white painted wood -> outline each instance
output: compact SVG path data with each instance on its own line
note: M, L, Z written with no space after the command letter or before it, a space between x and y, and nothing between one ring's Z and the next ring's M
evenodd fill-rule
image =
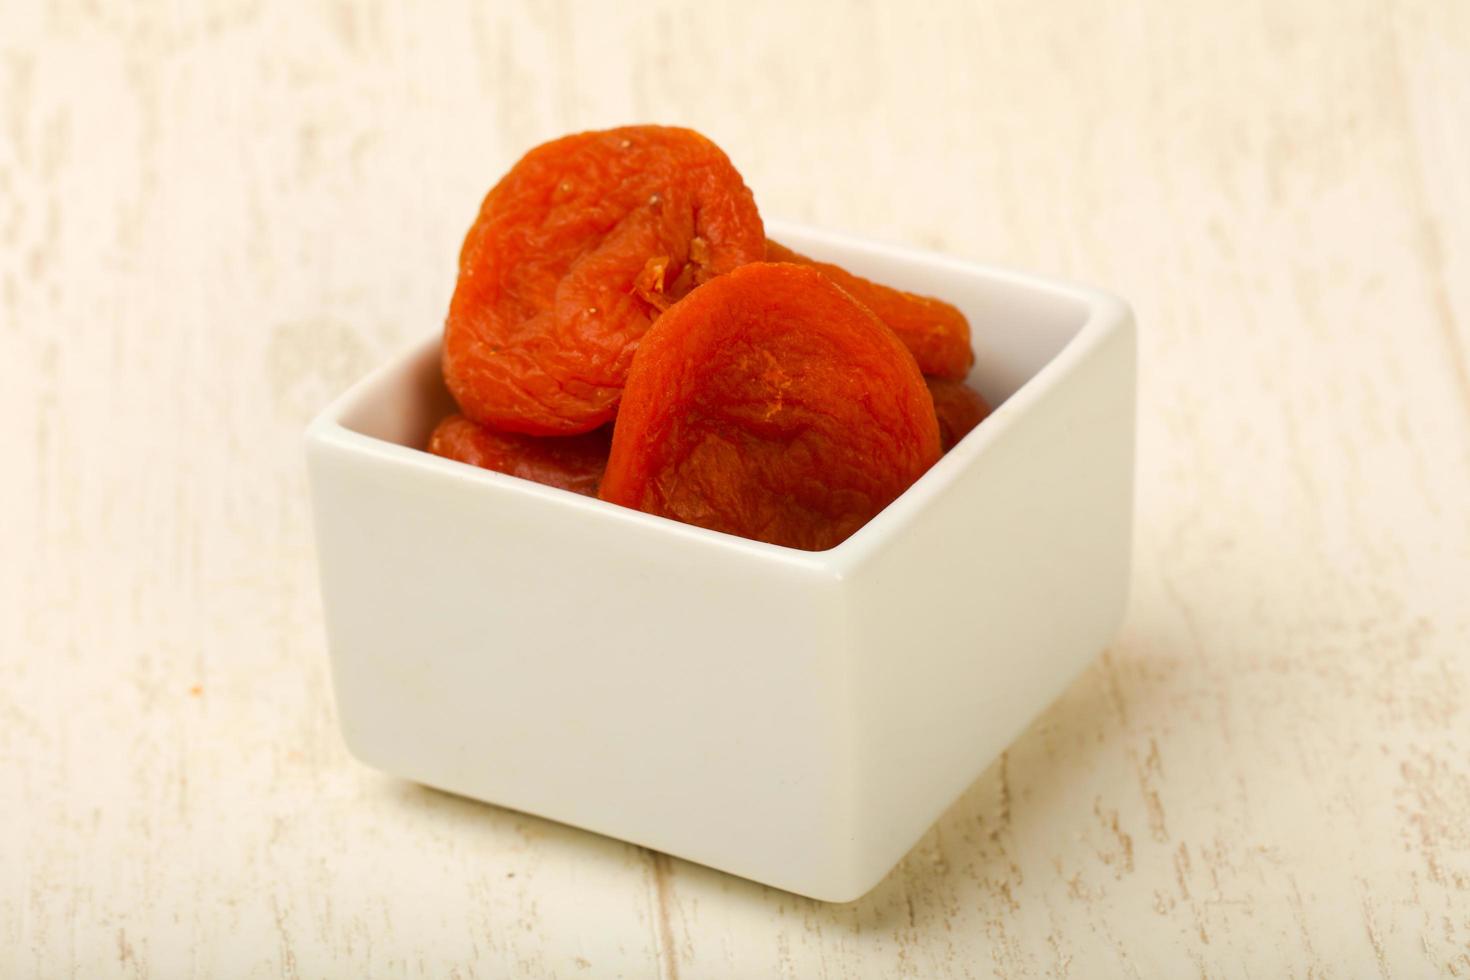
M1456 3L1041 4L419 5L249 3L124 5L20 2L0 9L0 926L0 976L1338 976L1470 976L1470 7ZM770 214L1092 281L1131 298L1140 322L1139 528L1131 613L1115 645L967 793L877 891L849 906L823 906L587 834L387 780L344 755L328 691L299 443L303 421L348 381L443 316L460 237L487 185L527 146L563 131L636 120L683 121L724 144Z

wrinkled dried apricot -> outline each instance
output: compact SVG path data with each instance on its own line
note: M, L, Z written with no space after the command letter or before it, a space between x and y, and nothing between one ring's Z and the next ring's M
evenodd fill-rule
M644 336L628 376L600 495L603 499L700 526L791 547L818 551L839 544L912 484L939 456L939 432L931 398L912 355L884 324L819 271L801 265L757 263L709 281L666 312Z
M613 417L635 346L658 313L700 283L764 256L764 230L752 195L725 154L707 138L684 128L636 126L567 136L532 149L489 192L461 250L459 276L445 327L443 365L446 382L464 414L478 423L526 434L565 435L591 431Z
M795 252L776 242L767 240L766 261L799 263L818 269L878 316L907 346L925 375L957 380L965 378L974 363L968 320L957 308L939 299L903 291L876 283L851 273L834 264L817 261Z
M930 377L925 379L931 394L939 426L942 451L947 452L989 415L990 408L981 394L964 382Z
M462 416L451 415L440 422L431 435L427 451L440 456L588 496L595 496L607 462L611 436L608 428L570 437L541 437L497 431L480 425Z

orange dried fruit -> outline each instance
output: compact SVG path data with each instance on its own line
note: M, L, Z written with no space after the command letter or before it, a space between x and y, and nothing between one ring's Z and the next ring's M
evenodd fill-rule
M981 394L964 382L930 377L926 379L932 398L939 426L942 450L947 452L982 421L987 417L991 410Z
M764 230L751 193L723 151L691 129L635 126L567 136L532 149L489 192L461 250L459 276L445 328L443 363L445 380L465 416L485 426L533 435L567 435L590 431L613 419L637 341L663 310L700 283L764 256Z
M961 381L966 377L974 361L968 321L956 307L939 299L903 291L874 282L851 273L834 264L817 261L793 251L777 242L768 240L766 244L766 261L799 263L819 270L878 316L903 342L912 354L925 375Z
M819 271L799 264L750 264L704 284L668 310L644 336L628 376L600 495L603 499L700 526L791 547L818 551L839 544L911 485L940 456L939 429L931 397L911 353L881 321Z
M440 456L588 496L595 496L608 459L611 434L607 427L586 434L564 437L541 437L497 431L480 425L460 415L451 415L440 422L431 435L427 451Z

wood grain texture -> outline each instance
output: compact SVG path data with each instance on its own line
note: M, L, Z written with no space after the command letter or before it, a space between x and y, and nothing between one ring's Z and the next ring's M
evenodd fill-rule
M1470 5L1452 2L1037 4L429 4L27 4L0 7L0 955L0 976L1362 977L1470 976ZM1115 644L966 793L891 876L859 903L827 907L596 836L392 781L349 760L334 728L298 439L306 418L362 371L442 321L460 238L486 187L529 145L569 130L647 119L695 125L727 147L767 213L1099 283L1132 300L1141 326L1137 560L1129 617Z

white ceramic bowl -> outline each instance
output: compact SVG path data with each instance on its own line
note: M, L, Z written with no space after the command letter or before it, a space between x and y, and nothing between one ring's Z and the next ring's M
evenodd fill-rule
M593 830L825 901L854 900L875 885L954 799L1112 637L1125 605L1130 560L1135 369L1133 318L1120 300L1088 288L781 224L770 233L791 247L887 283L947 298L970 316L978 362L971 380L998 408L908 491L843 544L824 552L803 552L712 532L433 456L418 449L452 404L440 381L438 333L358 383L309 426L307 447L334 684L343 733L352 752L367 764L411 780Z

